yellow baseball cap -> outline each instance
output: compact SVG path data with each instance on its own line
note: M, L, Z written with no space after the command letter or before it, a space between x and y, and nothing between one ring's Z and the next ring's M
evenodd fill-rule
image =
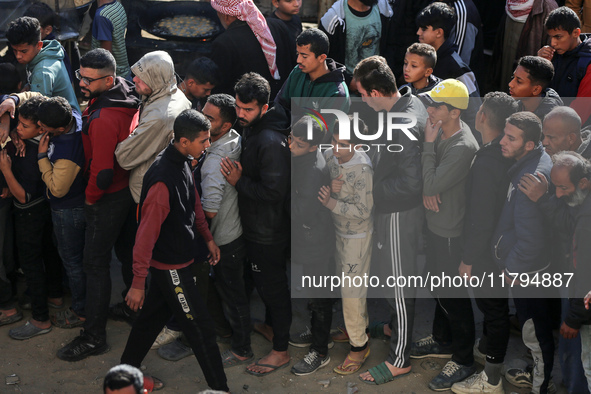
M468 108L469 100L469 93L465 84L455 79L447 79L440 82L430 91L421 95L426 101L428 106L434 103L444 103L458 109L464 110Z

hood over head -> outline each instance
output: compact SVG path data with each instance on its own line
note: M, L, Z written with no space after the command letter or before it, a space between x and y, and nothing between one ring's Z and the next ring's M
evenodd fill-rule
M132 73L140 78L146 85L152 89L152 93L148 99L152 100L167 94L173 93L177 89L174 64L169 54L163 51L155 51L146 54L131 67Z

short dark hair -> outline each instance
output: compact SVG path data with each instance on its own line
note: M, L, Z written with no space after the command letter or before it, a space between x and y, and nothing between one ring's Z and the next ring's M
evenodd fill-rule
M507 118L519 110L519 103L512 97L504 92L494 91L496 92L490 92L485 95L482 105L492 128L501 132L504 128L505 124Z
M180 113L175 120L173 127L174 133L174 141L178 143L182 137L186 138L190 141L194 141L198 137L201 132L209 131L211 127L209 120L201 113L193 109L187 109Z
M530 141L534 142L536 145L540 142L542 134L542 125L540 119L536 115L531 112L527 111L521 111L513 114L507 118L506 123L510 124L518 128L523 132L523 136L524 144Z
M38 114L39 121L48 126L53 128L66 127L71 123L73 118L72 109L68 101L64 97L58 96L48 98L39 105Z
M0 63L0 94L8 94L12 93L17 92L19 83L21 81L19 72L14 65L10 63Z
M429 68L434 68L436 64L437 60L437 55L436 51L433 46L425 43L415 43L407 48L407 53L415 54L421 56L424 60L425 65Z
M207 98L207 102L215 106L219 109L221 118L222 118L223 122L228 122L234 125L237 117L235 106L235 98L227 94L215 94L211 95Z
M357 117L358 123L355 127L355 123L356 117L353 115L348 115L349 120L350 132L350 136L349 140L351 144L356 145L360 144L364 144L367 142L358 137L354 130L356 128L358 129L361 134L366 135L369 133L368 128L364 121L360 118ZM337 134L341 137L340 133L340 129L338 126L339 123L337 118L333 132L333 134Z
M111 390L118 390L132 385L136 393L137 394L142 394L144 387L144 381L142 372L138 369L132 366L125 364L121 364L110 369L106 375L103 382L103 392L106 392L107 388Z
M29 6L25 11L24 16L35 18L39 21L41 28L44 28L48 26L55 26L58 24L59 18L55 12L50 6L45 3L36 1Z
M19 110L19 117L22 117L35 123L36 125L39 120L38 114L38 110L41 104L47 100L47 97L43 96L34 96L29 99L20 105Z
M312 146L317 146L323 142L326 138L327 131L323 124L318 122L310 116L306 115L301 118L294 124L292 128L292 132L293 136L300 138L308 143ZM308 138L308 124L311 124L312 128L311 129L312 134L311 138Z
M566 6L562 6L552 11L545 20L544 25L547 30L564 30L570 35L576 28L581 29L581 24L579 18L575 12Z
M196 59L191 62L187 69L186 74L186 78L194 79L195 80L202 84L209 83L213 85L219 85L219 68L217 64L212 60L208 58L203 56Z
M328 55L330 46L328 37L325 33L318 29L314 28L308 29L299 34L296 40L296 45L301 46L310 45L310 49L316 57L323 55Z
M86 68L90 68L102 71L106 75L110 74L114 76L116 69L116 61L111 52L105 49L101 48L97 48L86 53L80 60L80 66Z
M250 103L255 100L261 107L269 102L270 92L270 86L268 81L259 74L254 72L248 72L250 73L245 73L235 85L234 90L236 95L241 102L246 103Z
M385 95L391 95L397 92L398 90L396 83L396 79L392 71L383 57L374 55L360 61L355 68L353 76L362 86L368 92L375 90Z
M35 45L41 40L41 27L39 21L35 18L25 16L18 18L10 23L5 36L11 45L18 45L22 44Z
M454 8L442 2L434 2L425 7L418 15L416 18L416 22L419 27L426 30L428 26L432 26L433 30L441 28L443 31L445 40L449 37L456 22L456 17Z
M540 85L544 89L549 86L554 76L554 68L552 63L547 59L537 56L522 56L518 62L518 66L525 68L528 72L528 77L533 84Z
M579 153L571 151L564 151L556 153L551 157L554 164L554 167L565 167L569 168L569 178L573 185L577 186L581 179L585 178L586 179L591 180L591 163L581 155Z

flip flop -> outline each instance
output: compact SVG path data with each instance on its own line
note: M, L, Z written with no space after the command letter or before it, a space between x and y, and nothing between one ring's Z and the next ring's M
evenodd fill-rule
M268 364L264 364L260 363L260 358L255 364L255 365L264 367L269 368L271 368L271 370L266 372L257 372L246 369L246 372L254 376L262 377L272 373L278 370L286 367L289 366L290 362L289 360L287 363L277 366Z
M71 308L65 309L67 310L57 312L55 315L50 316L51 321L53 325L57 327L62 328L68 329L81 326L85 323L85 319L78 316Z
M391 372L388 368L384 361L382 363L368 370L370 374L374 379L374 381L365 380L359 375L359 379L364 383L371 385L379 385L387 383L393 381L399 377L404 376L410 373L410 371L406 373L395 376L393 376Z
M368 328L368 336L372 338L379 339L390 339L390 336L385 335L383 330L385 325L389 323L385 322L381 322L373 321L375 322L371 322Z
M143 375L144 385L144 389L146 389L148 393L152 393L151 392L160 390L164 388L164 383L159 379L155 377L147 375Z
M254 359L254 354L252 354L249 358L242 360L237 357L230 349L228 349L221 354L224 369L225 368L227 368L247 363L250 364Z
M349 343L349 337L346 328L342 327L337 327L338 331L331 336L331 338L334 342L339 343Z
M0 311L0 326L11 324L19 321L23 318L23 314L19 311L17 311L17 313L10 316L8 316L4 313Z
M353 360L348 354L344 362L333 369L333 371L341 375L349 375L357 372L362 366L368 357L370 353L370 349L368 347L367 351L362 360ZM347 370L352 367L355 368L352 370Z

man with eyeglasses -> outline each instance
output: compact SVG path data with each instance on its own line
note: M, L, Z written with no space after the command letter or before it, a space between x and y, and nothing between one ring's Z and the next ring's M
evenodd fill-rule
M84 252L84 269L87 279L86 319L81 334L57 352L58 358L67 361L79 361L89 356L104 353L110 349L106 341L106 327L111 291L110 267L111 251L114 247L118 259L125 265L131 266L133 241L127 234L126 227L132 214L133 201L129 188L129 172L123 169L117 162L114 154L117 144L126 139L138 123L139 115L138 108L141 100L136 96L133 84L120 77L115 77L116 64L113 55L105 49L96 49L87 53L80 61L81 68L75 74L80 81L81 93L90 101L83 115L82 136L85 158L85 174L89 180L85 192L85 217L87 225Z

